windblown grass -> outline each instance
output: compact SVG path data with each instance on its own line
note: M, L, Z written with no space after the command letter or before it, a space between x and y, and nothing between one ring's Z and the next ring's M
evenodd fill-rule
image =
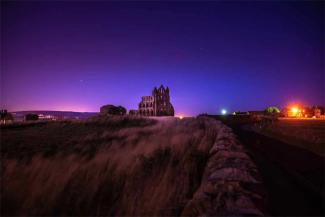
M203 172L218 131L222 124L211 119L202 118L177 120L176 118L148 119L125 117L95 117L87 121L37 123L7 126L1 128L1 215L72 215L76 216L89 215L142 215L167 215L172 216L179 215L200 185Z

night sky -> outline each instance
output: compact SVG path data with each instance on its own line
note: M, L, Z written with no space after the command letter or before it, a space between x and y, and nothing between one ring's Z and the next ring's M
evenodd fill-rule
M11 111L26 110L51 110L98 111L100 106L106 104L122 105L129 109L136 109L142 95L150 95L153 87L161 84L169 86L171 93L171 100L178 115L194 115L205 112L210 113L219 113L222 107L232 111L258 110L270 105L282 107L291 102L300 102L309 105L324 104L324 21L324 6L323 2L235 2L120 2L42 2L31 1L29 2L6 2L1 5L1 106Z

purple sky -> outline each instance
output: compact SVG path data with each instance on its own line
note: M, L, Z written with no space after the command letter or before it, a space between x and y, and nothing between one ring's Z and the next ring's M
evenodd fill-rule
M236 1L228 2L139 2L43 2L29 1L31 2L11 2L1 3L1 107L10 110L53 110L98 111L100 106L104 104L124 105L127 109L137 108L141 96L150 94L153 87L162 84L170 87L172 102L178 115L194 115L205 112L210 113L219 113L222 107L230 111L239 110L258 110L270 105L282 107L290 102L301 102L309 105L324 104L324 13L324 6L323 2L242 2Z

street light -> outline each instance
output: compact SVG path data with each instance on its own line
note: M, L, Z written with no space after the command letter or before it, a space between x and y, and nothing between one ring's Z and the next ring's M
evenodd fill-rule
M221 112L222 115L226 115L227 114L227 110L226 109L222 109Z
M291 110L294 115L297 115L298 111L299 111L297 107L292 107Z

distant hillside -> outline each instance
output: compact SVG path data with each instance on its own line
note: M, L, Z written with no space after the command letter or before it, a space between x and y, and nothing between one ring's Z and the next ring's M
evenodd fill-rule
M20 111L12 112L14 115L14 117L20 117L24 116L29 113L37 114L50 115L67 119L86 119L94 116L98 114L97 112L82 112L64 111L55 111L37 110L33 110L31 111Z

